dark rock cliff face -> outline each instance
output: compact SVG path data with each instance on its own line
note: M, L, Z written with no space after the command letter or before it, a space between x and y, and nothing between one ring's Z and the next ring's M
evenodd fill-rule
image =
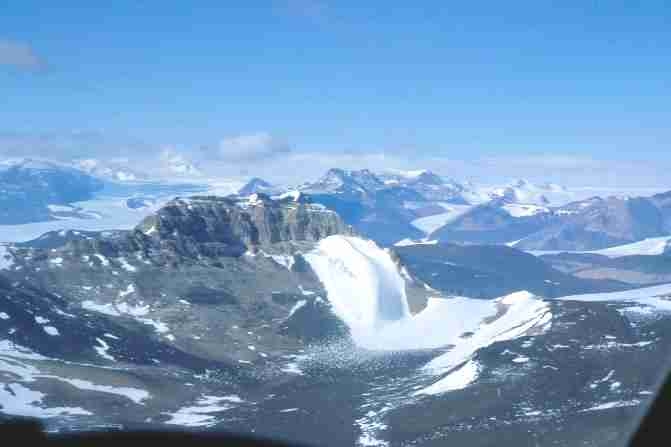
M289 241L302 242L315 242L333 234L351 234L351 230L340 218L337 214L319 205L289 199L285 200L272 200L260 193L246 200L212 197L194 197L187 199L177 199L169 203L154 215L147 218L139 224L135 231L135 238L147 237L153 245L167 246L179 252L206 255L240 255L249 250L254 251L260 247Z
M247 200L238 200L233 198L205 197L178 198L168 203L154 214L146 218L132 231L104 232L96 237L83 233L78 237L68 238L62 250L76 257L96 253L113 258L137 253L158 264L186 260L195 260L203 258L237 257L248 251L254 253L260 249L284 243L305 243L314 242L334 234L352 234L352 230L335 213L304 199L272 200L258 193Z

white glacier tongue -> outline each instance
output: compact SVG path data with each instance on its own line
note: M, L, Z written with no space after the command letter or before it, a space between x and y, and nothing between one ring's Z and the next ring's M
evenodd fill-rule
M390 322L405 319L410 315L405 293L405 282L398 271L395 264L387 252L381 249L373 242L353 237L331 236L321 240L316 250L306 255L306 259L325 286L334 311L349 327L355 340L363 340Z
M405 280L388 252L378 247L375 243L354 237L331 236L321 241L316 249L305 257L325 287L334 311L349 327L353 341L362 348L376 350L398 350L431 349L453 345L452 349L430 362L425 370L438 374L443 374L467 360L479 349L497 341L515 338L527 334L530 330L543 328L550 324L551 318L548 304L526 292L520 292L495 300L480 300L461 297L445 298L429 298L426 309L415 315L410 315L405 292Z

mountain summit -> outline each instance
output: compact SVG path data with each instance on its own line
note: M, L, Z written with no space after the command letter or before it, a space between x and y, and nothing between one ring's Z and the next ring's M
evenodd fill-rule
M276 187L270 183L258 177L253 177L241 188L238 191L238 195L243 196L248 196L252 194L257 193L273 194L280 191L280 188Z

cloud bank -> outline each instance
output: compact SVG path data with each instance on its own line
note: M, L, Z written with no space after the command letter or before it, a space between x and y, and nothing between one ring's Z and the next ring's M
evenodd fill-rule
M237 136L223 139L219 142L217 155L223 160L236 163L243 163L266 162L276 157L289 153L292 149L288 142L280 138L271 135L265 132L261 132L250 134Z
M7 66L13 68L25 70L42 70L46 65L45 61L37 55L31 46L25 43L21 42L4 39L0 39L0 66Z

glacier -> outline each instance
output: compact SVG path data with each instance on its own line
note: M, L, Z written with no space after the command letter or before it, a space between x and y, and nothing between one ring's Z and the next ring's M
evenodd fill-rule
M414 316L409 311L406 295L406 282L398 266L393 260L389 251L379 247L373 242L354 237L335 235L322 240L314 251L306 254L305 258L324 285L334 313L348 325L353 342L363 349L390 351L433 349L451 346L448 351L429 362L424 369L432 374L445 374L469 360L477 350L498 341L508 340L526 335L533 330L543 330L549 327L552 317L549 304L529 293L522 291L494 300L482 300L463 297L444 297L440 296L430 297L426 307Z
M407 319L410 314L405 293L405 282L398 272L395 264L387 252L381 249L373 242L353 237L331 236L320 241L316 250L307 254L305 258L326 288L328 296L335 313L348 325L354 339L365 346L386 323Z

